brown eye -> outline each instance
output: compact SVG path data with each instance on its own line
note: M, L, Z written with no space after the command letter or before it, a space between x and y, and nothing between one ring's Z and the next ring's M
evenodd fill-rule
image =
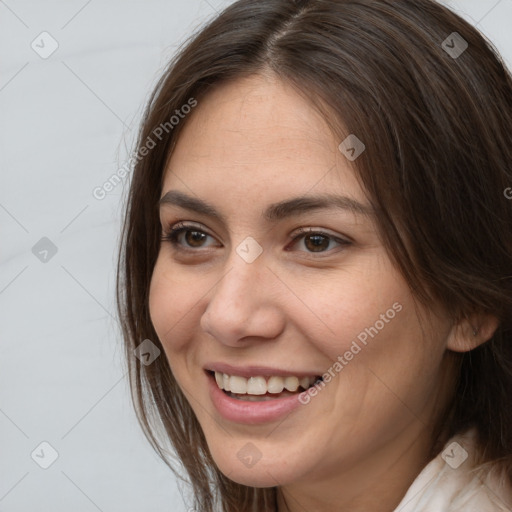
M302 252L311 253L329 253L336 252L353 244L348 240L340 238L326 232L319 231L311 228L300 228L297 234L293 238L294 246L298 246Z
M211 235L199 229L195 226L179 223L163 232L162 239L164 241L169 241L177 250L191 250L211 247L212 243L208 244L208 237L213 241L215 240Z
M188 245L192 247L201 247L202 245L207 236L205 233L198 231L194 231L188 230L186 231L185 232L185 240Z
M325 236L317 234L309 235L304 237L305 245L307 249L313 252L320 252L329 247L330 239Z

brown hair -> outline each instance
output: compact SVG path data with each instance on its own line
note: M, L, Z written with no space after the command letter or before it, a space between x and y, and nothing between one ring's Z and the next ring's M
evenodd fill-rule
M503 194L512 184L512 79L497 51L476 29L448 9L430 0L258 0L242 0L235 2L186 43L165 71L147 105L137 143L139 150L174 113L192 99L199 102L212 87L247 75L270 72L293 86L324 113L341 136L353 133L366 144L366 150L354 163L354 170L375 206L381 211L377 225L388 253L418 299L426 304L438 303L457 320L477 311L495 315L501 322L493 337L481 346L460 356L458 381L445 428L450 436L473 426L477 429L483 462L496 462L512 483L512 235L512 205ZM125 344L132 397L139 422L152 446L174 471L164 443L169 440L190 478L197 512L211 512L219 502L224 512L275 511L276 488L258 489L237 484L224 476L214 464L198 421L175 380L165 356L144 367L132 352L147 337L163 350L150 319L148 304L149 285L160 246L161 230L157 206L160 197L165 166L187 117L171 127L167 122L164 137L134 167L127 204L118 263L117 300ZM454 44L453 31L467 42L467 49L458 56L448 51Z

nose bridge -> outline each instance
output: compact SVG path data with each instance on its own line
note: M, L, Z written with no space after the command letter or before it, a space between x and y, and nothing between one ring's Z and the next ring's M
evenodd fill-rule
M227 294L225 298L233 300L240 294L244 295L249 291L255 288L257 283L261 282L268 270L266 267L266 255L263 254L263 248L256 239L250 236L246 237L238 241L233 245L225 266L226 271L224 276L215 288L214 294Z
M243 337L251 336L258 337L273 337L277 335L281 326L278 309L275 304L270 304L271 296L268 292L268 280L272 278L272 274L266 266L265 258L260 253L255 257L255 247L251 241L246 241L234 247L226 263L224 274L210 292L206 308L201 319L201 325L204 330L219 340L225 343L234 344Z
M214 300L233 306L238 306L241 310L247 302L258 300L261 289L261 284L267 279L264 275L267 271L264 259L260 256L252 260L247 260L239 254L240 248L245 249L241 243L238 247L233 250L225 266L226 270L219 282L214 288L210 302L211 305Z

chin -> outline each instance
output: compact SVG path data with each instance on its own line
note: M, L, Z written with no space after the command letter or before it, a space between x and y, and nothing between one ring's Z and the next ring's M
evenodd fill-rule
M243 469L230 467L232 468L226 468L230 470L225 472L221 470L224 475L231 480L239 484L250 487L265 488L279 486L288 483L281 478L279 470L272 470L272 468L268 471L254 468L250 469Z
M225 476L231 480L239 484L251 487L265 488L286 485L295 479L297 475L290 473L290 469L282 457L273 461L264 461L261 459L256 462L250 461L242 462L243 456L238 456L241 450L237 450L229 453L225 451L221 454L212 452L213 458L219 470ZM296 473L297 468L295 467L292 472Z

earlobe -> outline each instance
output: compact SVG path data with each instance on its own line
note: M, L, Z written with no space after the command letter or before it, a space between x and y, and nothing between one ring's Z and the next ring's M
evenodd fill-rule
M495 316L491 314L473 314L455 323L448 338L447 345L447 349L457 352L467 352L476 348L491 339L499 325L499 319Z

